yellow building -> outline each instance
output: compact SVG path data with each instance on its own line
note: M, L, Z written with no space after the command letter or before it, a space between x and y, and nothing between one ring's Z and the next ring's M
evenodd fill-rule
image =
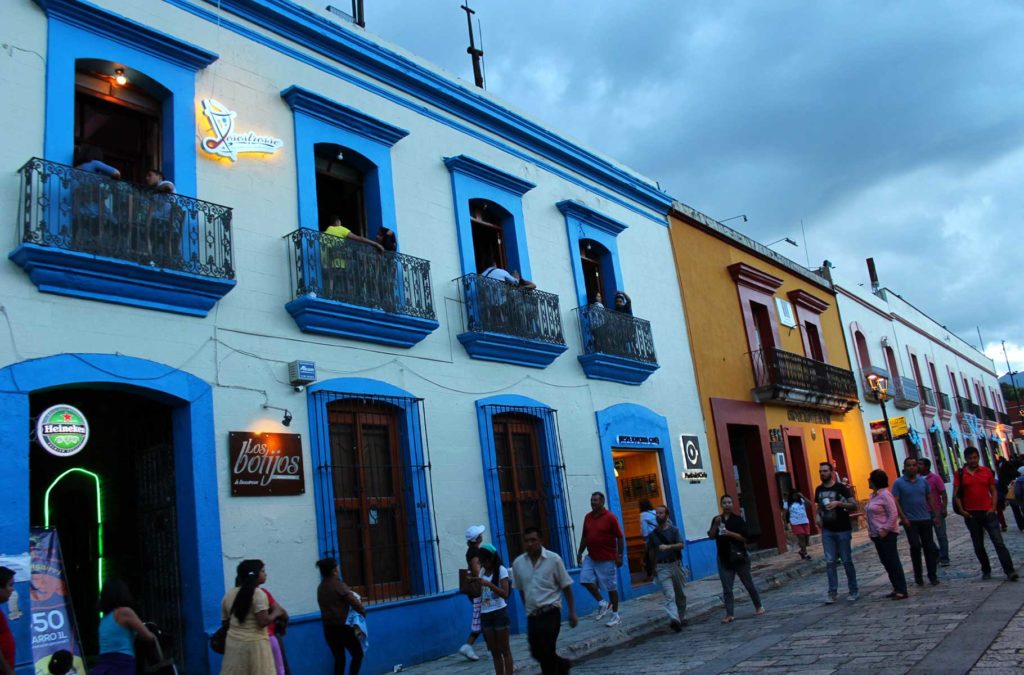
M685 309L690 343L718 493L735 495L759 548L786 547L781 505L793 488L812 500L821 462L830 462L842 480L851 484L860 502L868 498L867 476L873 468L858 405L858 394L831 282L718 222L678 202L670 215L671 237Z

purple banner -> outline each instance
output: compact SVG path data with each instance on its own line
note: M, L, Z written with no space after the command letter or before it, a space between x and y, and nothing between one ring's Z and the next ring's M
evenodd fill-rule
M86 669L82 657L82 649L78 639L75 619L65 580L63 559L56 530L32 528L30 538L30 550L32 574L31 585L31 643L35 672L47 673L51 656L59 650L66 650L74 656L74 673L85 675Z

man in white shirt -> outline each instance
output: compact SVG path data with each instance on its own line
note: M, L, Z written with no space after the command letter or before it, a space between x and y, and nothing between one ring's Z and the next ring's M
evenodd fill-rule
M574 628L578 623L572 591L572 581L560 556L542 547L541 530L536 527L529 527L524 531L523 540L525 552L514 561L512 570L514 586L518 589L528 616L528 640L532 657L540 663L542 674L547 675L568 673L571 662L557 654L556 648L561 626L561 598L563 591L568 608L568 618L570 627Z

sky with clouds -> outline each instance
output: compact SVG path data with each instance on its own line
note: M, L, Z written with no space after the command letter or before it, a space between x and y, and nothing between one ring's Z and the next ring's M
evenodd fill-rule
M1024 201L1024 2L926 0L843 2L705 2L673 0L473 0L482 25L488 90L529 116L655 179L675 198L718 219L745 213L749 218L728 223L764 243L790 236L801 245L775 244L774 250L815 268L826 258L834 263L836 277L851 283L867 283L864 258L874 256L882 282L975 345L979 328L999 371L1006 372L999 341L1006 340L1013 368L1024 371L1024 290L1020 279ZM465 79L472 81L462 0L365 0L367 29Z

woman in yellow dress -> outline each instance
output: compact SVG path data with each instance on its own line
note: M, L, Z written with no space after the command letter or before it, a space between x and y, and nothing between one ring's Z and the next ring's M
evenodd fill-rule
M228 623L224 656L220 673L224 675L276 675L276 668L266 627L273 622L282 611L278 605L271 606L266 593L257 587L267 580L265 566L261 560L244 560L237 566L236 587L228 590L222 601L222 620Z

